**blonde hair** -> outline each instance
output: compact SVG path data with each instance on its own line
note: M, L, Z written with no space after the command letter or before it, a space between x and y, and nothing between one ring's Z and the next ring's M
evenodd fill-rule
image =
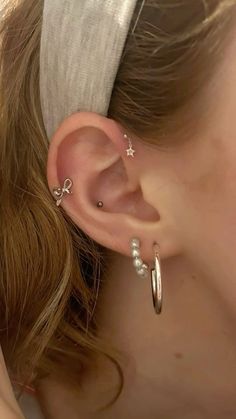
M0 340L7 363L14 376L26 382L33 381L49 374L79 391L83 376L92 365L95 369L96 360L99 355L107 356L116 365L121 379L118 395L122 388L122 372L118 360L119 354L98 336L94 311L101 284L105 277L107 268L106 249L96 243L78 228L61 209L57 208L48 189L46 175L48 143L42 118L39 97L39 53L43 0L5 0L0 26L1 51L0 55L0 224ZM138 0L115 83L108 115L145 141L161 146L176 142L190 135L187 126L192 127L195 119L201 115L202 109L196 105L197 101L221 60L235 12L235 1L231 0L146 0L133 35L132 30L141 4Z

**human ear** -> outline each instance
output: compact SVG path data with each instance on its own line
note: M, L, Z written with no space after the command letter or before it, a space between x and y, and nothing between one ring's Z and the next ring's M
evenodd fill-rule
M166 242L165 238L165 224L161 219L157 208L149 203L144 197L141 179L142 174L140 170L143 144L135 142L135 157L127 155L128 142L120 125L113 120L91 112L77 112L64 120L50 141L47 169L48 182L51 192L55 187L62 186L66 178L72 179L71 194L65 194L62 200L61 205L74 222L87 234L94 240L103 246L130 257L130 240L134 237L140 238L142 249L142 258L147 261L152 259L152 245L155 241L159 243L162 257L168 256L173 249L163 247ZM103 205L100 209L96 203L103 201Z

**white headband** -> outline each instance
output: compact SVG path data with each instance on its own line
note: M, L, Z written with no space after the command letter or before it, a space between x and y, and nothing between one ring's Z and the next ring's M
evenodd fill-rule
M49 141L61 122L68 116L77 111L92 111L106 116L109 106L112 91L120 60L137 0L44 0L40 56L40 97L44 123Z

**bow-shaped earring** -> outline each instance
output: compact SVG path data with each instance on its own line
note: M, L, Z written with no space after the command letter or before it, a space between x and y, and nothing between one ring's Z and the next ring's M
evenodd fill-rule
M67 193L67 194L71 194L70 188L72 187L73 183L71 179L67 178L68 179L65 179L62 189L61 187L53 188L53 193L54 197L56 200L56 205L59 206L62 200L63 196Z

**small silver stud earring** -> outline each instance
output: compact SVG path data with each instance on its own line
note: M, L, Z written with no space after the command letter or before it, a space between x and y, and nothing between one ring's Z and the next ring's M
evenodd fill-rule
M63 198L66 193L68 194L72 194L71 190L70 190L73 184L72 180L68 178L65 179L62 189L61 187L59 187L53 188L53 193L54 197L56 200L56 205L58 206L60 205Z
M128 156L134 157L135 149L134 151L133 146L131 140L127 135L128 134L124 134L124 138L128 140L129 147L130 148L126 149L127 155Z
M98 201L97 203L97 207L101 208L102 206L103 208L103 202L102 201Z

